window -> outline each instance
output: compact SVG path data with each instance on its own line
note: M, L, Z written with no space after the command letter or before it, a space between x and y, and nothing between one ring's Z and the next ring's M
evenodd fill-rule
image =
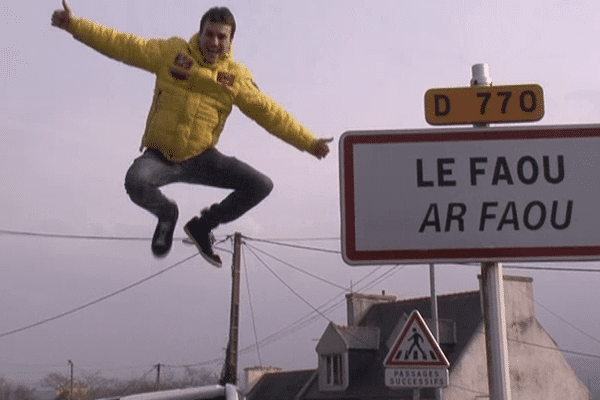
M326 355L326 384L329 386L338 386L342 385L343 381L343 373L342 354Z

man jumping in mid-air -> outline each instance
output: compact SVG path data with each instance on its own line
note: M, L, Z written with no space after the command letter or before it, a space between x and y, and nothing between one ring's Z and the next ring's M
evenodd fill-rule
M199 217L193 217L185 226L184 230L207 261L216 266L221 266L221 258L213 252L211 231L219 225L237 219L261 201L271 192L273 184L268 177L235 158L223 155L215 148L233 104L272 134L320 159L329 153L328 143L333 139L318 139L273 99L258 89L248 69L233 60L230 50L236 27L234 15L226 7L215 7L207 11L201 19L199 32L188 41L178 37L148 40L131 34L126 34L82 18L75 18L64 0L63 9L54 11L51 24L71 33L76 39L109 57L154 73L156 77L156 86L142 141L143 154L135 160L126 175L125 187L133 202L155 215L158 221L152 240L152 253L158 257L166 256L172 245L173 233L179 214L177 204L163 195L159 188L167 184L177 182L206 185L233 190L224 200L203 210Z

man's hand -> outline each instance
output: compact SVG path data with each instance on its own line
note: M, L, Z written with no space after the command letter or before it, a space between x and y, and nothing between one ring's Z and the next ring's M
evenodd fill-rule
M314 146L313 147L310 152L316 157L320 159L324 158L328 154L330 150L329 149L328 143L332 142L334 138L328 138L324 139L318 139Z
M57 10L53 13L51 21L52 25L64 30L69 31L71 23L72 17L72 13L70 8L68 5L66 0L62 0L63 10Z

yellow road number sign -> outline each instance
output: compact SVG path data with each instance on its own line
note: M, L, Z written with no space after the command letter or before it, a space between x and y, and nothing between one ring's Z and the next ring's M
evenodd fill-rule
M445 125L491 123L530 122L540 120L544 114L544 103L542 87L536 84L519 85L476 87L442 88L428 90L425 95L425 117L427 122L432 125Z

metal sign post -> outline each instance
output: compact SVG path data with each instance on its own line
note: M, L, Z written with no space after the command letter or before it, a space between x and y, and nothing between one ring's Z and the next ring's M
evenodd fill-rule
M436 293L435 282L435 265L430 263L430 287L431 309L431 316L432 322L430 327L433 335L436 340L439 344L439 331L438 308L437 297ZM442 400L442 388L435 388L435 396L436 400Z
M491 400L511 400L510 382L506 325L503 280L503 269L501 263L483 262L481 266L481 291L483 299L483 308L486 344L486 350L488 369L488 385ZM487 87L492 85L492 81L489 75L489 68L487 64L477 64L472 66L472 75L471 86L476 87Z

